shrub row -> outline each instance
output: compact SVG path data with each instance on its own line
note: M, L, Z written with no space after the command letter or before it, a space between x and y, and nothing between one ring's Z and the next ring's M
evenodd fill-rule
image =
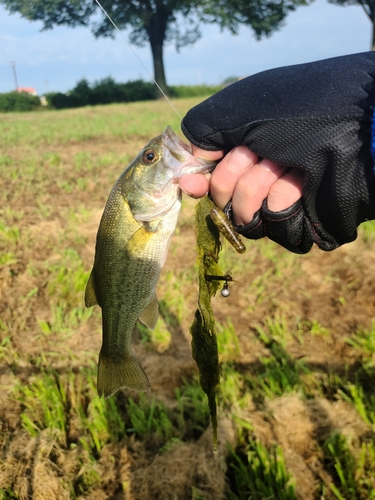
M110 76L91 85L84 79L78 82L76 86L66 94L58 92L49 93L45 95L49 107L56 109L73 108L92 105L139 101L150 100L155 99L157 94L155 84L141 80L130 81L126 83L116 83ZM12 92L5 94L0 94L0 111L4 112L13 111L30 111L41 105L38 97L31 96L23 93ZM199 86L173 86L169 87L169 96L179 98L210 95L223 88L219 86L211 86L201 85Z
M50 106L56 109L79 107L88 105L92 105L139 101L152 100L156 98L157 92L154 83L141 80L130 81L126 83L116 83L112 78L108 77L91 85L84 79L78 82L75 88L67 94L57 93L46 94L47 101ZM176 98L202 96L212 94L218 91L222 87L214 86L216 87L201 85L199 86L173 86L169 87L169 95Z
M90 105L104 104L150 100L155 98L155 92L153 84L142 80L130 81L126 83L116 83L112 78L108 77L91 85L84 79L78 82L76 86L71 91L66 94L58 93L50 93L46 95L47 102L52 107L56 109L80 107Z

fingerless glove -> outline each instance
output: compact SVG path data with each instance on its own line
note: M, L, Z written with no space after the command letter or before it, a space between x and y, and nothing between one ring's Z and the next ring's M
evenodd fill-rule
M260 157L269 159L283 166L302 169L304 174L303 198L288 210L275 213L268 211L266 202L250 224L236 229L249 238L269 237L295 253L307 253L315 242L322 250L332 250L357 238L357 225L366 220L375 218L375 187L371 146L371 128L375 91L375 53L370 52L270 70L249 77L232 84L189 111L182 122L182 129L187 138L198 147L208 150L230 150L236 146L245 145Z

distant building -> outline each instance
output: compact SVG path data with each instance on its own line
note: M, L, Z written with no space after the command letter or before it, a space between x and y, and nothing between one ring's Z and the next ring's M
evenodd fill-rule
M17 92L23 93L21 92L27 93L31 95L36 96L37 94L36 90L32 87L18 87L17 90Z

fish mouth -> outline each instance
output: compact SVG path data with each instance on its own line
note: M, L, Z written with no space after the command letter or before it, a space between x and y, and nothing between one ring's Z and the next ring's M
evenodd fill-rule
M178 153L188 152L189 154L193 154L190 146L186 144L173 132L172 128L168 125L164 131L162 135L162 139L163 143L171 152L175 152L178 156Z
M164 164L173 170L173 181L177 182L183 175L199 173L203 174L211 172L215 167L217 163L216 161L210 161L198 158L193 155L191 146L186 144L173 132L172 128L168 125L162 135L163 155Z

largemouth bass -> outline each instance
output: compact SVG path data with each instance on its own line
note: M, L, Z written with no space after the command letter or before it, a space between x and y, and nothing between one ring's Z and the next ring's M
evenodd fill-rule
M85 292L85 303L88 308L97 304L102 308L103 343L99 356L97 389L100 396L109 397L122 388L128 388L147 391L150 386L148 379L131 349L131 335L137 319L153 330L156 325L159 314L156 287L161 271L166 259L171 238L175 230L181 205L181 192L177 180L186 173L206 173L214 169L215 163L195 158L188 147L167 127L163 134L151 140L121 175L113 187L105 207L97 234L94 264Z

